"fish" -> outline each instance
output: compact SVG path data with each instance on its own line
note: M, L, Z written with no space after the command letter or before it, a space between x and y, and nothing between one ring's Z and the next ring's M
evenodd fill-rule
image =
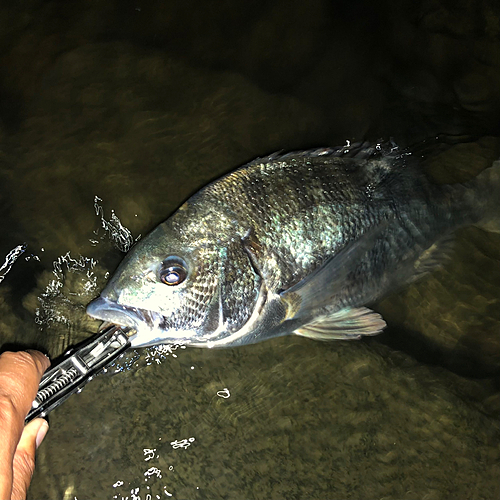
M436 185L423 174L418 155L389 142L372 145L365 143L271 155L251 162L209 184L191 197L170 217L133 246L99 296L88 305L87 312L93 318L133 328L137 333L132 341L133 348L163 344L180 344L211 348L240 346L290 334L321 340L351 340L378 334L387 326L381 315L372 309L374 303L397 289L425 275L441 264L456 230L464 226L475 225L494 232L500 232L500 162L495 163L470 182L460 184Z

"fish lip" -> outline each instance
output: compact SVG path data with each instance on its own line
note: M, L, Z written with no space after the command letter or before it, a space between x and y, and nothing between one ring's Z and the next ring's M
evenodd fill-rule
M146 323L151 329L154 325L155 321L158 321L161 316L156 314L122 305L102 297L98 297L88 304L86 311L88 315L99 320L108 321L112 323L131 327L137 329L140 325Z

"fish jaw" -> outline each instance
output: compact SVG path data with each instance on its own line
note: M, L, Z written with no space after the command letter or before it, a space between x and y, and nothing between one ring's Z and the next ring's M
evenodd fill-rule
M101 296L92 301L87 307L87 314L96 319L133 328L137 333L131 337L131 347L145 347L165 343L188 344L194 332L174 331L166 331L161 329L161 325L164 321L164 317L160 314L151 311L147 311L133 307L125 306L109 300Z

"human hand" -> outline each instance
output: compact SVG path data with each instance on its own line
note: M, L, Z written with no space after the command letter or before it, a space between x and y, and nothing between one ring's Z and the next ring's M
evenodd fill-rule
M38 351L26 352L4 352L0 357L0 500L24 500L35 468L35 451L42 441L48 429L48 424L43 418L34 419L24 427L24 422L38 391L39 383L44 372L50 364L48 358Z

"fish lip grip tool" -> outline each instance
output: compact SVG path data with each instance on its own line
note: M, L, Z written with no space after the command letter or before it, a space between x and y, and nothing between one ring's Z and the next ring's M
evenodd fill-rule
M67 351L63 356L62 360L47 370L42 377L36 397L32 404L32 407L25 420L25 424L37 417L45 417L48 413L61 404L72 394L81 392L84 386L126 351L131 346L131 338L137 333L132 328L116 325L111 325L103 329L96 335L84 341Z

